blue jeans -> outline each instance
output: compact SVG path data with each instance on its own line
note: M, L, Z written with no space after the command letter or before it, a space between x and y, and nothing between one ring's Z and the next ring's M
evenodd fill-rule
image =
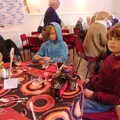
M113 105L107 105L98 103L95 101L87 99L85 99L84 102L84 113L91 113L104 112L109 110L113 108Z

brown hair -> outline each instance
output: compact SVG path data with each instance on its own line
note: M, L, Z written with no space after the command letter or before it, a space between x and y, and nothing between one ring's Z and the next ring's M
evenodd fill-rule
M108 40L112 38L113 37L120 38L120 23L117 24L110 29L107 34L107 36Z

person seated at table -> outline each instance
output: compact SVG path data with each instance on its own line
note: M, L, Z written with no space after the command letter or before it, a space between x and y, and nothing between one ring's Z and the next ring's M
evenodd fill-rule
M45 59L51 59L53 63L54 62L61 62L63 63L67 61L68 57L68 49L67 45L63 40L61 29L60 25L58 23L54 22L51 22L53 23L49 23L51 24L47 26L45 31L47 36L48 40L42 44L40 48L33 58L32 61L35 62L40 60L42 58L40 57L45 57Z
M7 48L6 43L3 37L0 35L0 51L3 56L3 62L9 62L10 61L9 52Z
M3 61L6 62L10 62L10 52L11 48L14 48L15 50L15 56L17 60L22 60L22 56L18 48L14 42L10 39L5 40L0 34L0 52L2 53L3 57Z
M85 97L86 97L84 105L85 109L84 110L85 113L93 113L109 111L111 109L117 107L115 106L120 106L120 70L120 24L118 24L106 34L108 34L108 47L112 54L105 59L103 65L101 69L97 75L92 77L86 85L86 87L84 90ZM118 108L119 112L116 112L120 114L120 107Z

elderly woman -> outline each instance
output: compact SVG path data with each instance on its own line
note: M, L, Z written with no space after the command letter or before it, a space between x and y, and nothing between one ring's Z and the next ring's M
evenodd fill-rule
M59 6L60 4L59 0L49 0L49 7L46 11L44 17L44 26L46 26L51 22L55 22L59 24L60 25L61 25L61 21L59 17L56 12L56 10Z

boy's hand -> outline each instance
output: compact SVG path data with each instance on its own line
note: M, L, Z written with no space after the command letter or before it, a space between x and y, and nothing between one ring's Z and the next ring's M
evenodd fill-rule
M45 61L51 61L51 58L46 56L44 58Z
M116 111L118 119L119 120L120 120L120 105L117 105L116 107Z
M34 58L36 60L40 60L41 57L39 55L35 55Z
M92 97L94 92L93 91L88 89L84 89L84 94L86 98L91 99Z

